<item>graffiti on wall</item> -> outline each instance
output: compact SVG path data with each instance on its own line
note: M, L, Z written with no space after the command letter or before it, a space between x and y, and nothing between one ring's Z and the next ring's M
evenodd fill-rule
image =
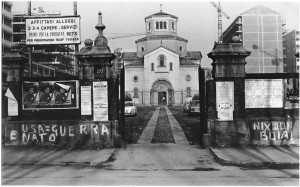
M10 131L10 133L9 137L11 141L17 141L19 140L23 142L53 142L57 141L58 138L73 138L71 137L77 138L81 135L102 136L109 136L111 132L110 131L108 127L103 123L96 124L92 123L93 124L79 124L78 126L72 125L42 124L21 124L20 129L20 134L18 130L14 129Z
M293 140L293 122L291 121L251 121L250 124L251 131L253 132L253 140L270 140L274 141L281 140Z

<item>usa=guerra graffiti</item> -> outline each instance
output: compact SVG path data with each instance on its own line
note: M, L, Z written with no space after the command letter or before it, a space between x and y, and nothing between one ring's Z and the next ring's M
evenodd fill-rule
M291 121L252 121L251 124L251 126L253 134L253 139L256 140L274 140L272 141L281 140L285 140L283 139L289 140L293 140L293 122Z
M29 142L33 141L40 142L54 142L56 141L58 137L68 137L72 138L77 136L77 132L79 131L79 135L88 135L90 134L102 136L107 136L111 133L105 124L81 124L77 126L73 125L59 125L53 124L49 125L41 124L21 124L20 134L21 134L20 140L24 142ZM11 141L18 140L18 136L19 132L18 130L11 130L10 135L10 139Z

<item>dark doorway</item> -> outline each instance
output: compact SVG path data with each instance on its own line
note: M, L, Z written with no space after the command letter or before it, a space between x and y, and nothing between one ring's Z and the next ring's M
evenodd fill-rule
M166 92L158 92L158 104L161 105L166 105L167 103L167 101Z

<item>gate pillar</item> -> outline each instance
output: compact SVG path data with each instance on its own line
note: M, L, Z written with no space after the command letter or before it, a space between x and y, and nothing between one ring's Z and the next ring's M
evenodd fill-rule
M213 51L208 54L208 57L213 60L212 66L213 68L212 73L213 79L214 77L215 82L220 81L232 81L234 84L234 105L233 118L240 118L244 117L245 111L245 93L244 91L245 87L244 83L246 74L245 71L245 67L246 63L245 58L250 55L251 52L246 50L242 45L238 43L239 41L239 37L235 36L232 39L232 43L224 43L220 44L218 43L214 45Z

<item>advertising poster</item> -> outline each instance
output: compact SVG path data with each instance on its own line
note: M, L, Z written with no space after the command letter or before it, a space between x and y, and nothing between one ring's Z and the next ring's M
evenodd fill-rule
M282 108L283 106L283 80L281 79L246 79L245 82L245 108Z
M34 82L28 81L24 81L22 85L22 106L23 110L28 110L37 109L41 110L56 109L75 109L79 108L79 95L78 97L79 91L79 82L76 80L67 80L65 81L40 81Z
M81 86L81 115L92 115L92 111L91 107L92 109L91 102L91 86Z
M234 101L234 82L232 81L226 81L222 82L216 82L216 102L217 106L216 106L218 113L218 119L225 120L233 120Z
M290 78L285 80L285 99L284 108L288 109L299 108L299 78Z
M108 121L108 96L107 85L107 81L100 81L98 82L93 82L93 101L94 117L94 121Z
M75 17L67 16L62 17L49 17L27 18L26 21L26 45L34 45L55 44L77 44L81 43L80 34L80 16Z

